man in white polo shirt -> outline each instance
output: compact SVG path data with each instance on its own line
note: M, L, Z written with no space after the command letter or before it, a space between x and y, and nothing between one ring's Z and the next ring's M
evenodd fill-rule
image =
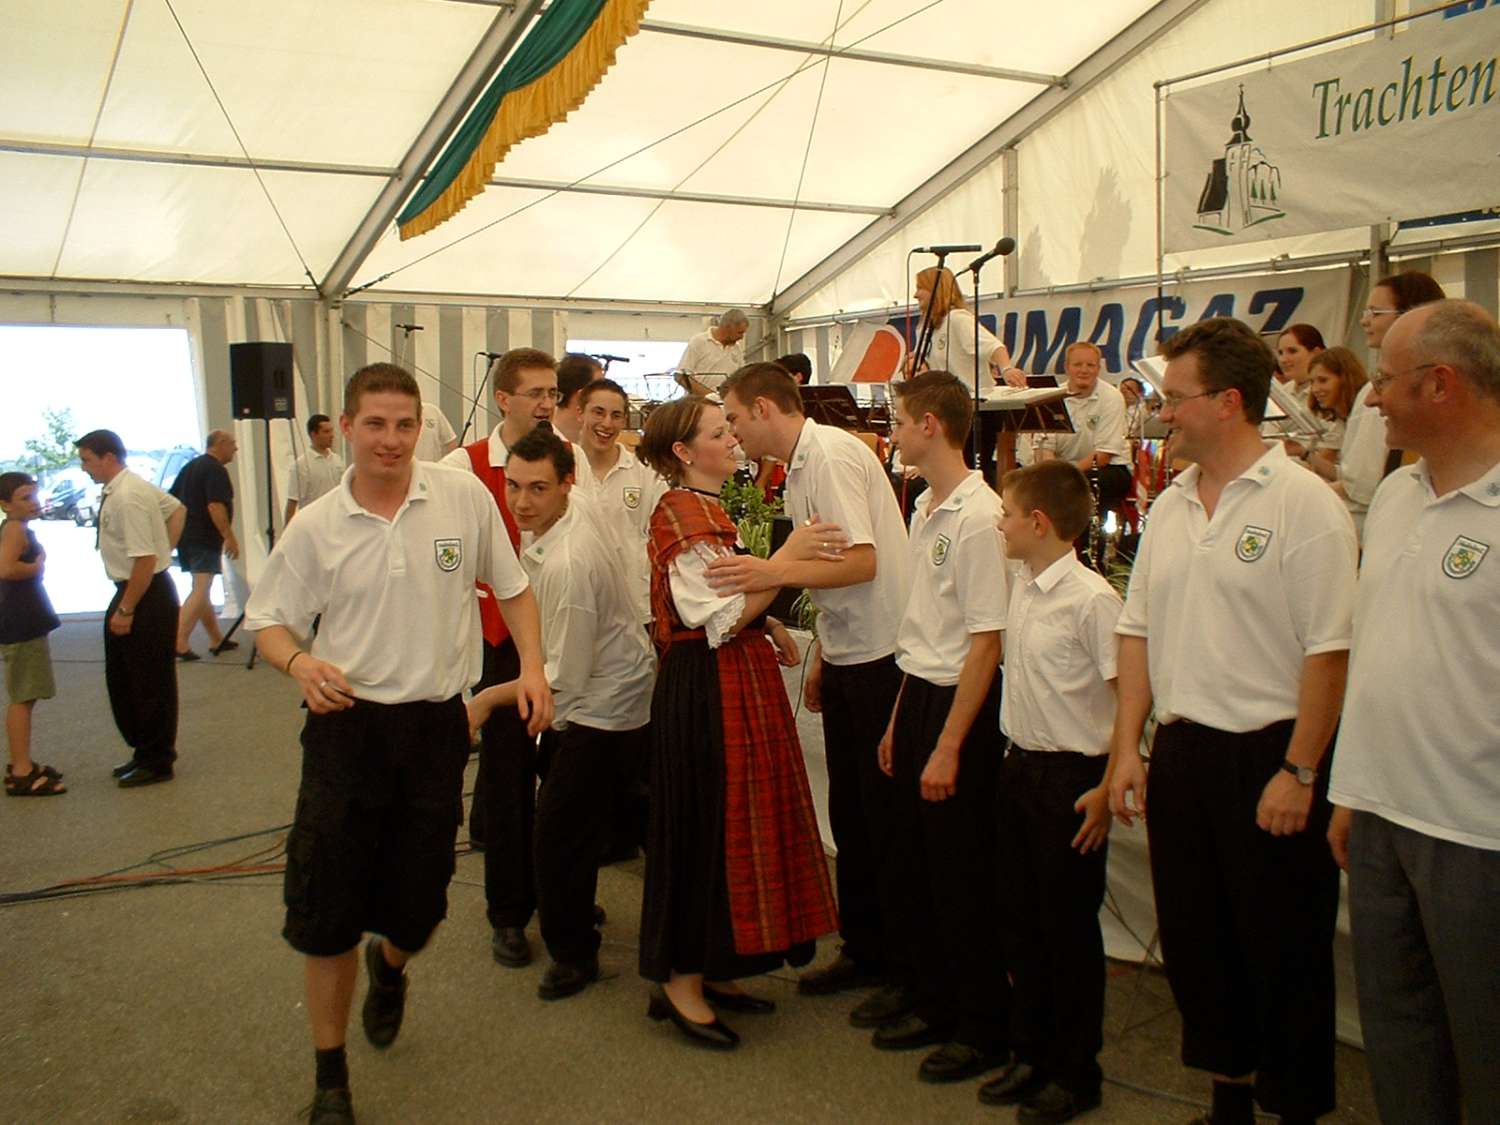
M677 364L678 370L694 373L732 373L744 364L744 348L743 339L748 330L748 318L742 310L733 307L721 314L713 327L691 338Z
M1500 710L1496 706L1496 669L1500 667L1500 328L1478 305L1447 299L1407 311L1385 335L1370 400L1384 417L1388 444L1420 454L1417 465L1396 470L1377 491L1366 518L1348 693L1329 787L1336 809L1330 835L1335 857L1349 873L1349 902L1362 1029L1376 1101L1383 1122L1500 1122L1500 978L1493 947L1500 924Z
M849 541L838 559L783 564L744 555L710 563L709 578L724 593L750 592L778 587L807 588L818 610L817 640L810 654L805 687L809 709L822 713L829 782L829 817L838 854L837 883L842 950L832 964L801 976L799 992L825 995L890 977L887 987L856 1008L850 1020L858 1027L877 1027L911 1010L909 969L890 933L891 885L882 886L885 844L889 837L893 786L878 767L875 753L888 718L871 701L892 700L901 682L894 656L899 615L907 594L907 541L896 499L881 465L867 445L852 434L805 418L796 379L778 364L760 363L741 368L721 388L726 417L748 458L774 457L787 464L785 511L798 524L821 521L839 525Z
M309 712L302 736L304 755L296 816L287 844L285 939L306 957L307 1000L318 1066L312 1122L352 1122L344 1041L362 934L373 933L363 956L371 979L361 1017L367 1037L379 1049L395 1041L404 1014L406 961L423 948L445 913L470 739L461 693L480 676L480 639L473 592L476 579L491 585L520 652L518 709L537 731L551 721L552 699L545 682L536 605L488 493L471 475L413 460L420 420L420 394L411 374L391 364L374 364L357 371L347 385L341 427L354 461L340 488L310 505L279 540L245 612L262 658L297 681ZM300 647L319 614L322 624L308 651Z
M959 1082L1002 1063L1008 1054L1010 990L997 945L1000 886L997 820L1001 755L999 725L1001 637L1007 621L1008 590L999 498L962 457L974 410L971 390L949 372L927 372L896 385L896 422L892 435L905 463L916 468L929 483L912 514L909 549L911 587L897 635L896 662L904 676L879 752L881 767L896 782L887 859L901 888L896 928L906 947L916 986L912 1013L873 1032L872 1045L892 1051L936 1045L919 1066L919 1078L931 1082Z
M1183 1062L1214 1074L1214 1125L1250 1125L1254 1101L1286 1122L1304 1124L1334 1109L1334 988L1331 944L1339 891L1337 871L1320 843L1330 812L1322 763L1338 718L1350 636L1356 553L1353 522L1327 485L1259 435L1275 362L1265 344L1242 322L1215 317L1184 330L1166 343L1162 419L1176 429L1179 455L1194 462L1154 504L1119 623L1118 706L1112 742L1111 809L1126 825L1146 811L1147 773L1140 752L1141 733L1154 704L1158 724L1150 761L1148 829L1156 904L1166 970L1183 1022Z
M132 751L131 758L111 771L122 789L169 781L174 775L178 713L175 643L179 605L176 589L166 571L186 520L186 508L175 499L125 467L126 449L116 432L98 429L76 440L82 469L103 487L96 542L108 577L117 589L105 613L104 646L106 685L116 726Z
M575 466L572 450L555 434L537 428L514 443L507 464L508 505L524 535L521 562L533 586L545 622L546 674L554 694L556 746L538 796L535 827L535 869L542 936L552 960L537 990L543 1000L558 1000L578 993L598 978L599 939L594 914L598 861L608 840L622 763L640 759L639 744L650 714L656 660L612 548L597 529L590 510L571 501ZM496 688L480 694L472 706L478 719L489 695L504 689Z
M310 449L295 460L289 478L284 522L290 522L299 507L303 507L339 486L345 466L342 458L332 450L336 434L331 419L325 414L313 414L306 423Z

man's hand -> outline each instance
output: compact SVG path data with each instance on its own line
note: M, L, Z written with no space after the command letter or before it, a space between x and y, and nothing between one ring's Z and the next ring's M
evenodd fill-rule
M936 802L948 799L955 794L959 765L959 746L940 739L922 772L920 779L920 791L924 800Z
M877 747L877 763L882 772L889 777L893 776L893 720L888 726Z
M820 647L815 642L814 649L810 652L803 687L803 702L806 709L811 713L817 714L822 712L821 687L823 664Z
M1108 790L1102 784L1087 791L1075 802L1074 810L1084 815L1083 823L1070 846L1082 854L1086 854L1103 846L1107 839L1111 826Z
M133 622L133 615L123 615L118 610L110 615L108 623L109 632L117 636L125 636L131 633Z
M288 674L299 683L309 710L318 714L326 714L348 709L354 705L353 692L342 670L334 665L304 652L292 660Z
M776 621L768 630L766 635L774 647L778 664L785 667L796 667L801 661L801 652L785 625Z
M223 550L225 555L231 559L237 559L240 554L240 545L237 539L231 531L229 534L225 536Z
M1312 787L1303 785L1287 772L1279 769L1265 786L1257 808L1256 821L1258 827L1274 836L1288 836L1301 832L1306 826L1313 798Z
M1109 807L1114 816L1124 825L1131 826L1136 815L1146 817L1147 770L1138 753L1127 753L1122 756L1116 765L1109 789Z
M706 567L707 580L711 588L721 595L746 594L755 593L779 588L782 584L779 566L776 562L751 555L724 555L711 560Z
M554 700L542 668L528 669L523 667L517 686L517 709L520 717L527 722L528 735L535 737L550 726L554 717Z
M1340 869L1348 871L1348 845L1352 821L1352 809L1335 804L1327 833L1327 838L1334 860Z

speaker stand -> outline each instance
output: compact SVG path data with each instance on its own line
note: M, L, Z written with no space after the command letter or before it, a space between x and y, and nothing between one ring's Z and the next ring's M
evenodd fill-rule
M265 467L266 489L265 495L266 507L266 538L268 559L274 546L275 538L274 488L271 449L271 431L269 418L262 418L265 429ZM240 614L225 633L219 645L212 649L213 655L218 656L245 620L245 607L241 606ZM257 649L255 643L250 643L245 669L252 670L255 666L257 659ZM246 587L250 586L247 578Z

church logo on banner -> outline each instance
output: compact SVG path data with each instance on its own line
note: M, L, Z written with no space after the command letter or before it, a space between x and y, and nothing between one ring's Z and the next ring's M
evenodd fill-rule
M1196 228L1228 236L1259 224L1285 217L1286 213L1276 205L1282 184L1280 170L1253 141L1249 131L1251 120L1245 105L1244 88L1241 84L1237 110L1230 122L1231 136L1225 145L1223 155L1213 160L1198 202Z

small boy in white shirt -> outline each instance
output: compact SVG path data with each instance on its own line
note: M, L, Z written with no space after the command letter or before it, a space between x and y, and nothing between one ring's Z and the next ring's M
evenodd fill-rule
M1122 601L1106 580L1079 560L1072 545L1091 520L1093 500L1085 475L1069 461L1048 460L1011 472L1002 481L1002 527L1009 557L1021 564L1013 584L1006 627L1001 726L1009 742L1001 774L1001 828L1008 889L1015 1062L1004 1074L981 1087L980 1099L988 1104L1017 1104L1020 1123L1065 1122L1100 1105L1102 1074L1096 1059L1102 1045L1105 963L1098 914L1103 899L1109 827L1107 772L1115 705L1116 627Z

